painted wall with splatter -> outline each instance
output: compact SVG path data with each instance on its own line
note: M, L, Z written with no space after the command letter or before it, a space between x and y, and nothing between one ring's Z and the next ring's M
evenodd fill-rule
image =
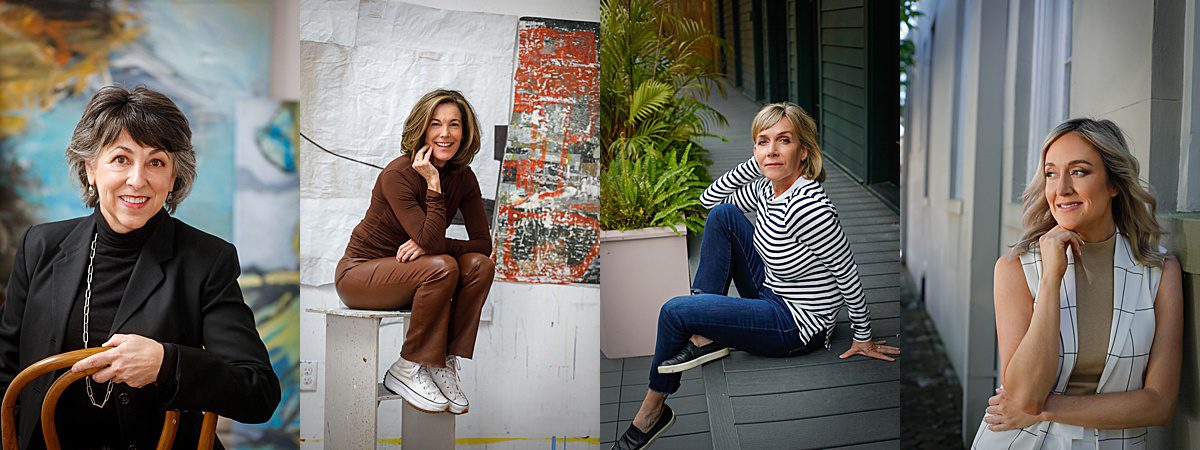
M271 113L253 114L239 110L239 102L268 96L269 26L272 7L270 0L218 0L202 2L111 1L97 2L10 0L0 2L0 100L0 283L6 283L14 253L13 240L32 224L81 216L91 212L80 203L77 187L70 180L63 151L88 99L101 87L115 83L128 87L143 85L172 97L191 121L199 175L191 194L175 214L185 222L239 245L244 275L239 279L285 389L283 403L269 423L255 426L234 424L223 439L227 446L242 448L295 448L299 425L295 376L299 351L297 316L298 269L296 244L295 107L271 102ZM285 239L242 239L238 231L256 219L235 205L248 200L266 200L255 207L285 221L275 228ZM236 142L235 136L242 128L256 138L244 143Z
M536 86L557 86L564 76L594 77L595 66L579 65L576 72L556 72L517 64L520 17L559 14L562 19L598 22L598 4L593 0L504 0L455 2L378 0L354 2L308 2L301 4L302 133L325 148L368 163L383 165L398 156L403 121L419 97L435 87L462 90L478 115L484 144L472 164L485 199L508 204L504 220L489 203L495 247L515 243L503 256L512 276L497 277L485 305L473 359L461 359L461 385L471 401L471 413L456 417L457 445L464 449L599 448L599 286L580 282L592 263L587 257L586 242L596 240L596 229L588 226L589 197L598 203L598 184L588 191L588 163L595 158L588 146L591 100L581 95L555 95ZM325 317L308 308L344 308L333 286L334 269L354 228L366 210L379 169L334 156L303 139L301 143L301 359L317 364L316 391L302 393L301 447L317 449L323 447L325 417L324 398L326 386L338 382L325 377ZM397 448L401 442L401 401L384 401L377 407L379 448ZM397 322L385 321L379 332L380 374L397 357L405 337ZM578 51L596 50L594 32L591 40L564 35ZM561 52L549 52L546 64L569 63ZM446 235L465 238L463 227L454 224ZM575 80L570 89L588 86L586 80ZM514 74L523 70L519 84ZM514 108L514 95L522 96Z
M599 98L598 27L596 23L533 18L522 18L518 25L517 66L513 78L512 113L497 199L498 209L495 231L497 274L501 280L552 283L599 283L598 237L599 171Z

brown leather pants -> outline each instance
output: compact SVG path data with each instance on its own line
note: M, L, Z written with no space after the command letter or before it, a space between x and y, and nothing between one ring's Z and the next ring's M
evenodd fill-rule
M397 310L411 302L412 313L401 355L406 360L433 367L444 367L447 354L468 358L472 357L482 309L494 277L494 262L486 256L478 253L468 253L456 258L446 255L424 255L411 262L399 262L393 257L373 259L344 258L337 264L335 279L336 290L346 306L356 309L381 310Z

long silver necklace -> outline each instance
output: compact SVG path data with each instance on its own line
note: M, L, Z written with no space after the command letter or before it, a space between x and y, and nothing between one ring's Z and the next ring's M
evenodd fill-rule
M89 323L91 292L93 273L94 258L96 253L96 246L98 233L95 233L90 249L89 263L87 273L87 280L83 310L83 328L82 339L84 348L89 348ZM98 403L94 397L92 385L90 376L85 378L85 382L87 395L92 405L98 408L103 408L109 400L113 388L113 384L111 380L107 382L107 388L103 400Z

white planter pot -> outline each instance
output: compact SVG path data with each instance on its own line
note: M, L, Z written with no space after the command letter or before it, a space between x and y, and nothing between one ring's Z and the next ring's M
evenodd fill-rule
M600 236L601 268L601 351L609 359L653 355L657 331L657 320L661 306L671 298L689 293L690 279L685 228L681 225L677 227L682 235L677 235L672 229L663 227L623 231L602 231Z

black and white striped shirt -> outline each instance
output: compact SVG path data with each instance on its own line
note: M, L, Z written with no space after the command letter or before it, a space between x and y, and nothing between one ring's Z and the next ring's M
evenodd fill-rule
M753 242L765 265L765 284L787 302L805 343L820 331L831 332L842 305L847 306L855 341L866 341L871 339L870 319L859 275L848 240L842 230L835 208L818 182L801 177L782 195L775 197L770 181L763 177L756 161L752 158L720 177L701 195L700 202L709 209L720 203L731 203L744 212L757 211Z

